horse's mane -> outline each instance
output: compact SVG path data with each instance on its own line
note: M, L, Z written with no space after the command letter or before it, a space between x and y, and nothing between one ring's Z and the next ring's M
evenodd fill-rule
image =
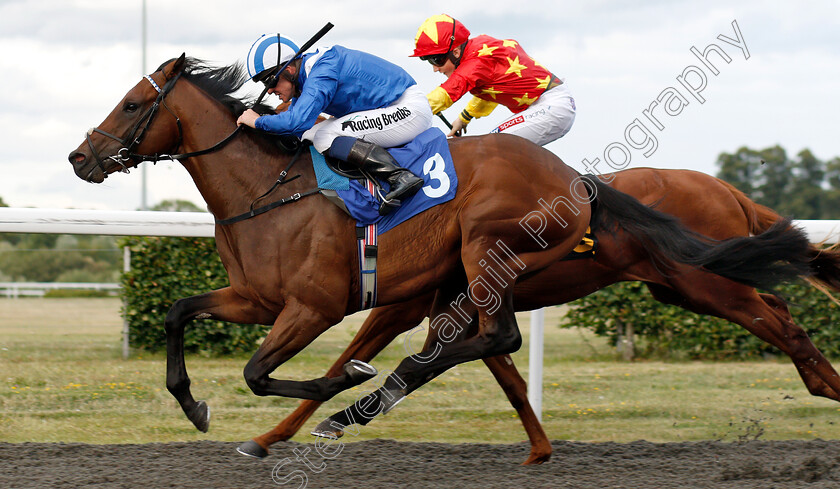
M253 106L255 99L247 96L240 98L234 94L250 79L241 62L219 67L213 66L200 59L186 57L182 77L188 80L228 109L234 116L238 116L249 107L261 114L275 114L274 108L262 103ZM294 136L279 136L260 132L256 132L280 147L287 152L296 148L300 141ZM158 71L174 60L174 58L165 62L159 67Z

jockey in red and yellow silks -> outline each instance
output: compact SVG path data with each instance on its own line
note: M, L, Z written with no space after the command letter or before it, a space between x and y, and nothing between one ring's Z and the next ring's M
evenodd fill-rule
M443 84L427 95L434 114L449 107L468 92L474 95L453 125L452 136L469 123L472 118L485 116L491 113L497 105L504 105L515 114L492 131L517 134L539 144L544 145L565 135L571 127L575 114L574 101L563 81L528 55L516 40L499 40L484 34L469 40L469 31L458 21L446 15L437 15L426 20L417 32L414 55L430 62L436 70L449 77Z
M488 113L498 104L503 105L515 113L523 111L536 101L549 86L560 85L560 80L525 53L517 41L511 40L501 40L482 35L467 41L458 67L446 81L429 95L432 108L435 113L447 108L467 92L472 93L478 100L472 99L471 105L482 108ZM474 112L473 116L483 115Z

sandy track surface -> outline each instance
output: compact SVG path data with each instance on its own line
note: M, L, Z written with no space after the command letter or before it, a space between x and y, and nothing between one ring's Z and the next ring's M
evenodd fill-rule
M743 443L699 442L656 444L642 441L630 443L598 443L554 442L553 460L541 466L518 466L527 457L528 447L525 443L511 445L416 443L375 440L344 444L332 460L320 457L313 445L289 443L275 445L270 456L260 460L245 457L235 453L236 443L204 442L131 445L102 445L27 443L19 444L0 443L0 487L5 488L260 488L283 487L330 488L561 488L694 489L707 488L816 489L840 487L840 441L754 441Z

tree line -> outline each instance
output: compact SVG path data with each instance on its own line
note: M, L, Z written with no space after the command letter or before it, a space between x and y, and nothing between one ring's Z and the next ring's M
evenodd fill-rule
M784 149L778 145L761 150L754 150L744 146L733 153L720 153L717 162L719 170L716 176L734 185L755 201L771 208L782 215L798 219L840 219L840 157L835 157L827 161L819 160L808 148L801 151L793 158L789 157Z

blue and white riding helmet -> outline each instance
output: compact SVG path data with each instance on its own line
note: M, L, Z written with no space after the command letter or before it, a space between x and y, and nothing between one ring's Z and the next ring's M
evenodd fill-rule
M246 64L249 76L253 79L259 79L266 74L265 71L273 69L284 64L288 60L292 59L299 49L299 46L289 38L279 34L262 34L252 45L247 55Z

